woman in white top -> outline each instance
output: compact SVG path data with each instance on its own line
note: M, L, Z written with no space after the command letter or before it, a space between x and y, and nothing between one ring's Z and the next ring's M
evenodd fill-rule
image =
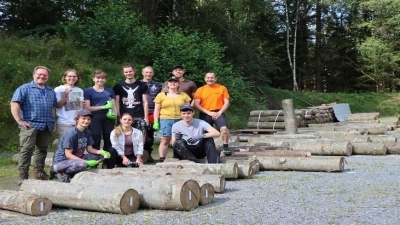
M138 166L143 165L142 157L143 153L143 133L138 129L131 127L134 120L133 116L128 113L121 114L120 123L111 133L110 138L112 147L108 149L111 155L111 159L107 159L108 168L116 167L114 165L123 166L129 166L133 163L136 163Z
M76 118L78 110L82 110L83 99L83 90L77 86L80 82L81 78L75 69L68 69L64 74L62 79L63 85L57 87L53 90L57 93L56 94L58 105L56 112L57 116L57 131L59 135L59 141L65 132L76 124L75 118Z

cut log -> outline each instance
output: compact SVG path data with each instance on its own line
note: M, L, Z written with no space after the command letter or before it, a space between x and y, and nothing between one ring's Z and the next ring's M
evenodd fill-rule
M176 172L171 169L167 169L168 171L161 172L160 170L166 170L162 168L155 168L150 173L150 170L142 170L138 169L138 170L128 168L126 169L120 169L114 168L116 169L104 169L92 170L90 171L102 175L114 176L118 176L122 175L125 176L155 178L166 176L179 179L185 179L189 180L192 179L198 182L200 186L206 183L213 185L216 192L221 193L225 190L225 179L224 175L217 175L209 174L201 175L203 174L182 173ZM183 171L186 169L174 169L179 171Z
M198 206L200 198L200 187L197 181L189 179L178 179L174 177L162 175L162 176L148 178L144 177L135 177L131 175L123 175L115 176L103 175L85 171L77 174L71 181L72 184L93 184L107 186L106 190L112 190L117 187L131 188L137 190L140 196L140 206L144 208L149 208L171 210L190 210Z
M102 185L111 182L109 181L95 184L91 182L87 182L86 184L73 184L50 181L32 180L28 179L23 181L20 190L28 194L33 194L49 198L54 205L63 207L95 211L122 214L128 214L136 212L140 205L138 192L132 188L128 188L115 185L111 188L106 188Z
M298 123L295 117L295 113L293 105L293 99L286 99L282 100L282 106L284 114L284 122L285 130L287 134L296 134L298 133L297 126L298 128Z
M285 123L283 122L248 122L247 124L247 128L267 129L285 129Z
M387 148L387 154L400 154L400 143L385 143L385 145Z
M386 155L387 149L384 143L360 143L354 142L356 143L352 143L353 147L353 154L358 155Z
M397 142L397 138L392 136L380 135L371 135L369 136L372 142L383 143L393 143Z
M215 193L214 186L208 183L206 183L200 186L200 192L201 194L199 204L202 205L206 205L210 203L214 200L214 195Z
M159 174L170 175L183 175L187 174L196 175L210 175L212 174L210 170L208 169L199 169L193 168L189 169L173 168L157 168L152 166L144 167L142 166L138 168L127 168L119 167L111 169L106 170L102 169L94 169L90 170L91 172L105 174L110 173L117 174L115 173L119 172L123 173L126 172L134 174L139 173Z
M348 142L342 141L338 141L336 142L318 142L312 143L300 142L296 142L291 145L291 148L296 151L300 150L302 151L311 152L311 155L315 155L336 156L350 156L352 153L352 145Z
M255 110L250 112L250 117L267 116L276 116L278 115L283 116L283 111L281 110Z
M274 116L260 117L257 116L253 117L249 117L249 122L284 122L284 117L282 116Z
M226 179L237 179L238 177L238 166L236 163L216 164L202 164L198 163L190 164L189 163L183 164L179 162L174 162L168 163L162 162L164 163L158 163L154 166L162 168L167 168L171 166L181 166L181 167L186 169L190 168L201 169L209 169L212 173L213 174L220 175L224 175Z
M260 170L285 170L296 171L325 172L342 172L344 169L344 157L332 156L326 157L322 156L302 157L280 157L270 156L266 157L262 156L256 156L255 158L259 160L260 164Z
M311 152L310 151L306 151L296 150L298 151L290 150L263 150L265 151L247 152L234 152L233 156L245 156L249 157L254 156L268 156L295 157L307 157L311 156Z
M47 214L52 208L52 204L51 200L45 197L41 197L36 195L27 194L22 192L17 191L5 190L0 190L0 209L3 209L17 212L33 216L42 216Z
M239 175L240 176L238 177L246 175L245 174L244 170L243 172L240 171L241 170L240 165L249 165L251 171L249 172L249 176L243 178L251 178L252 175L257 173L259 170L259 161L254 159L237 159L229 157L222 157L221 160L221 162L226 163L237 163L239 167ZM242 173L242 175L240 174Z
M379 127L368 127L364 129L366 129L365 133L371 135L378 135L387 134L387 132L388 130L386 126L381 126Z

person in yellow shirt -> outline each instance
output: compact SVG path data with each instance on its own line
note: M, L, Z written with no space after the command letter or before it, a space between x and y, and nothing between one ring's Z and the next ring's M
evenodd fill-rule
M223 143L223 153L226 155L230 155L232 154L228 147L229 135L229 131L226 117L225 113L229 106L229 100L230 96L226 87L222 85L216 83L217 78L214 72L207 72L205 75L205 79L206 85L203 86L197 89L194 96L194 103L195 107L199 110L199 118L207 122L212 126L215 124L221 135L221 139Z
M181 119L180 108L182 105L190 103L191 98L185 93L179 90L180 83L178 77L173 76L168 79L168 83L166 87L158 94L154 100L155 105L154 112L154 117L153 130L161 130L162 136L160 140L159 150L160 162L164 161L168 151L168 146L171 140L172 132L172 125Z

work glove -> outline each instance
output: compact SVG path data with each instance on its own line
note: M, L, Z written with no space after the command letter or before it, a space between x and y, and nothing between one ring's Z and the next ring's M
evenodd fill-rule
M153 128L153 129L157 131L158 129L159 131L160 125L159 127L159 122L158 121L154 121Z
M117 115L109 112L107 112L106 117L112 120L116 120L117 119Z
M100 163L98 161L94 160L86 160L87 166L90 167L94 167L98 165Z
M112 156L111 155L108 151L100 150L100 156L101 154L104 158L108 159Z
M174 134L176 140L178 140L182 139L183 135L183 134L179 132Z
M102 109L110 109L114 108L114 104L111 102L107 103L106 105L102 106Z
M188 139L187 142L190 144L194 144L205 136L201 135L203 134L199 134L197 135L196 135Z

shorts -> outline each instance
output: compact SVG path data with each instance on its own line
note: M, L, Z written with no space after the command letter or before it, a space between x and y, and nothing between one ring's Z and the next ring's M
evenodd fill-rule
M213 120L212 117L207 114L203 113L200 113L199 115L199 119L201 119L205 121L211 125L212 127L215 124L218 131L220 131L221 127L228 127L226 116L225 112L224 114L223 112L217 120Z
M162 137L171 137L172 135L172 125L176 122L181 120L179 119L160 119L160 131L162 135Z

